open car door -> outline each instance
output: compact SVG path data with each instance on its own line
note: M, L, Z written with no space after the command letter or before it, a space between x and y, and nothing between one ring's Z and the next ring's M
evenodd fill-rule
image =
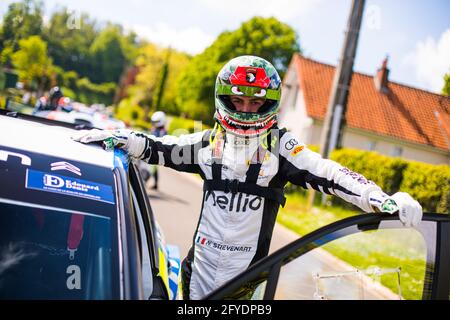
M245 271L208 295L204 299L221 299L308 300L320 299L353 300L403 299L422 300L448 300L450 283L450 217L443 214L424 214L423 219L417 228L405 228L397 215L381 214L364 214L344 219L320 228L289 244L251 266Z

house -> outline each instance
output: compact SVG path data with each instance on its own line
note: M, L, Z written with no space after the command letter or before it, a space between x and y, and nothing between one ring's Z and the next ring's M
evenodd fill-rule
M373 151L390 156L398 156L407 159L434 164L449 164L450 154L450 98L405 85L389 81L389 71L386 58L377 73L373 76L355 72L352 78L348 100L345 125L342 137L342 146ZM335 67L309 59L299 54L294 54L283 81L283 95L280 106L280 125L289 129L306 144L319 145L323 125L335 71Z

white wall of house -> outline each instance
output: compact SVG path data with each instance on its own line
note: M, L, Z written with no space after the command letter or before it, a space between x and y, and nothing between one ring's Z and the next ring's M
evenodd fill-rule
M364 132L361 130L345 128L344 130L342 143L343 147L370 151L374 151L387 156L398 156L404 159L418 161L433 164L445 164L450 165L450 156L436 150L434 148L420 145L414 145L410 143L393 139L393 138L376 135L369 132ZM321 121L314 121L314 123L310 126L307 134L305 134L306 139L302 140L307 144L312 145L320 145L320 137L323 124Z
M367 133L357 132L360 130L350 129L345 129L342 143L344 147L354 148L364 150L374 151L387 156L397 156L404 159L418 161L433 164L450 164L450 160L449 155L434 149L435 148L419 145L415 145L411 143L394 139L389 137L384 137Z
M297 73L292 69L291 69L285 77L285 81L283 88L282 100L280 102L280 112L279 119L280 127L285 127L297 137L301 141L308 144L308 139L310 139L310 128L313 123L313 119L307 116L305 101L302 90L300 90L297 81Z
M369 133L361 133L356 130L345 128L343 136L343 147L363 150L374 151L387 156L398 156L405 159L423 162L433 164L443 164L450 165L450 156L438 151L433 148L425 146L411 144L407 142L400 141L396 141L392 138L387 137L383 137ZM280 119L280 127L285 127L295 135L302 142L308 145L319 145L322 131L322 122L314 121L305 115L296 112L293 110L286 113L284 118Z

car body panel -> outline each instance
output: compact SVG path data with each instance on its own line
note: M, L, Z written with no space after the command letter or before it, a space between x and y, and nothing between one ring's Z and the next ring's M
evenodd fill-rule
M168 254L167 258L169 262L168 279L170 292L170 296L173 300L177 299L179 287L180 274L181 264L179 247L174 245L166 245L167 253Z
M70 137L78 131L66 127L52 126L42 123L9 117L0 116L0 127L3 134L0 137L0 145L52 156L87 163L112 169L114 166L113 152L109 152L102 149L100 145L91 144L89 145L82 144L72 140Z

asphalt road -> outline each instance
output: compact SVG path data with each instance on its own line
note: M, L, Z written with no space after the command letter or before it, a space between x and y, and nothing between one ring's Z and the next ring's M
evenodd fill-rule
M200 179L194 175L179 172L163 167L159 167L159 187L157 191L150 189L154 181L150 180L147 183L147 190L155 216L163 231L168 244L173 244L179 246L181 258L185 257L193 241L193 236L197 225L201 207L202 197L202 184ZM355 269L341 261L322 249L315 250L288 264L281 269L279 283L275 299L320 299L320 295L325 288L322 280L314 279L313 275L318 273L323 274L354 271ZM346 277L337 277L326 285L326 297L338 299L398 299L398 296L387 289L371 282L369 278L357 273ZM297 239L297 235L283 226L276 224L273 235L270 250L272 252Z

